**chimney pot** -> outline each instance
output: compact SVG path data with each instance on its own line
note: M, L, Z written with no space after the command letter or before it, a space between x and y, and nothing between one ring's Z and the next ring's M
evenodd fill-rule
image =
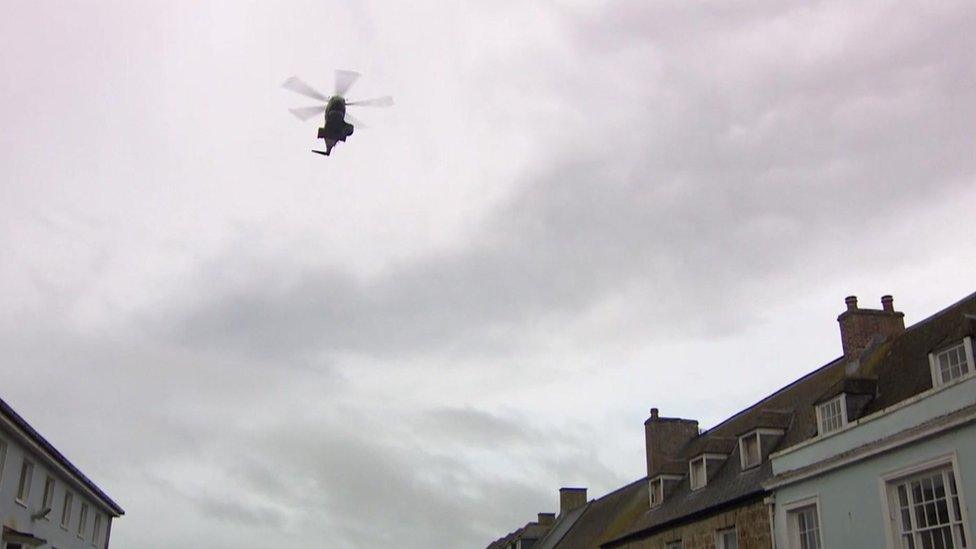
M650 418L653 419L658 419L659 417L659 409L655 407L650 409Z
M847 310L837 317L840 327L842 346L845 358L850 361L858 359L863 352L875 344L898 335L905 330L903 313L894 310L893 299L890 295L884 295L881 300L883 310L858 308L856 296L850 296L845 299Z

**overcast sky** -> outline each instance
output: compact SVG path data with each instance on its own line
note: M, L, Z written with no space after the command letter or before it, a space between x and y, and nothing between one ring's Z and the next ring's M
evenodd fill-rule
M128 511L113 526L112 547L339 547L480 547L544 512L557 510L559 486L586 486L595 497L644 475L643 422L652 405L665 415L698 418L704 428L841 354L836 319L849 293L873 308L887 292L911 324L976 290L973 214L976 201L976 5L971 1L526 1L46 2L1 0L0 32L0 345L4 398ZM396 107L354 112L366 124L327 158L312 154L316 123L296 121L286 109L315 102L279 88L294 73L328 93L336 67L363 72L352 98L392 94Z

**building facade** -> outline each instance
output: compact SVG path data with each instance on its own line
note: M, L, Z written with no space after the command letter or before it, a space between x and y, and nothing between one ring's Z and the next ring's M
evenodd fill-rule
M976 336L976 293L906 329L903 314L895 310L891 296L882 297L880 309L860 308L854 296L846 298L846 309L838 316L842 355L704 432L693 419L663 417L654 407L645 423L646 477L587 504L587 508L626 492L635 503L629 507L606 505L592 528L580 528L587 512L562 513L538 547L552 548L717 549L807 549L861 547L925 549L932 548L973 548L973 528L965 494L976 495L976 364L973 359L973 340Z
M0 399L0 516L3 526L0 549L24 549L34 547L57 549L106 549L109 545L112 520L125 513L122 509L35 430L5 402Z
M765 486L774 493L776 546L782 549L832 547L945 548L972 548L975 525L969 509L976 494L976 384L973 342L976 308L964 302L910 329L881 350L875 364L859 365L876 368L873 373L879 388L870 398L881 404L868 403L863 413L852 409L850 393L827 394L819 407L833 406L842 413L821 412L820 435L808 441L772 455L773 477ZM884 398L897 388L887 378L898 378L898 398Z

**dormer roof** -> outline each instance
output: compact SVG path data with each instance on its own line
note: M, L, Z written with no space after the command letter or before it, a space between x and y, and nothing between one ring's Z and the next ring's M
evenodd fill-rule
M727 456L731 454L737 443L737 439L733 437L721 436L715 436L705 433L690 442L683 453L690 460L705 454L719 454Z
M874 397L877 391L878 378L857 377L846 376L833 384L816 400L815 404L820 404L830 400L841 394L854 395L862 395L870 397Z

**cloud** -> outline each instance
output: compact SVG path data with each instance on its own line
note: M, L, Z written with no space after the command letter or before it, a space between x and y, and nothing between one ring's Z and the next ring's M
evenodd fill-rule
M478 6L356 4L349 8L164 10L151 26L122 24L125 14L107 9L59 13L57 40L15 63L1 103L12 113L0 203L0 278L5 288L0 343L11 365L4 396L130 512L113 527L113 542L140 547L264 545L378 547L480 547L555 505L559 485L586 484L594 495L641 475L640 415L649 404L685 402L687 412L712 417L794 371L808 371L831 347L790 359L818 341L834 307L813 307L802 297L826 291L837 306L850 285L896 284L930 312L964 286L973 241L964 227L976 174L972 143L976 120L976 67L970 62L976 14L971 2L610 2L597 5L512 2ZM362 85L390 86L399 106L326 163L309 161L273 86L297 67L346 66L354 61L368 66ZM35 67L62 68L61 44L84 44L88 27L103 33L88 56L42 80ZM699 378L701 396L682 394L689 375ZM782 331L755 335L774 313ZM133 67L132 50L147 56Z

